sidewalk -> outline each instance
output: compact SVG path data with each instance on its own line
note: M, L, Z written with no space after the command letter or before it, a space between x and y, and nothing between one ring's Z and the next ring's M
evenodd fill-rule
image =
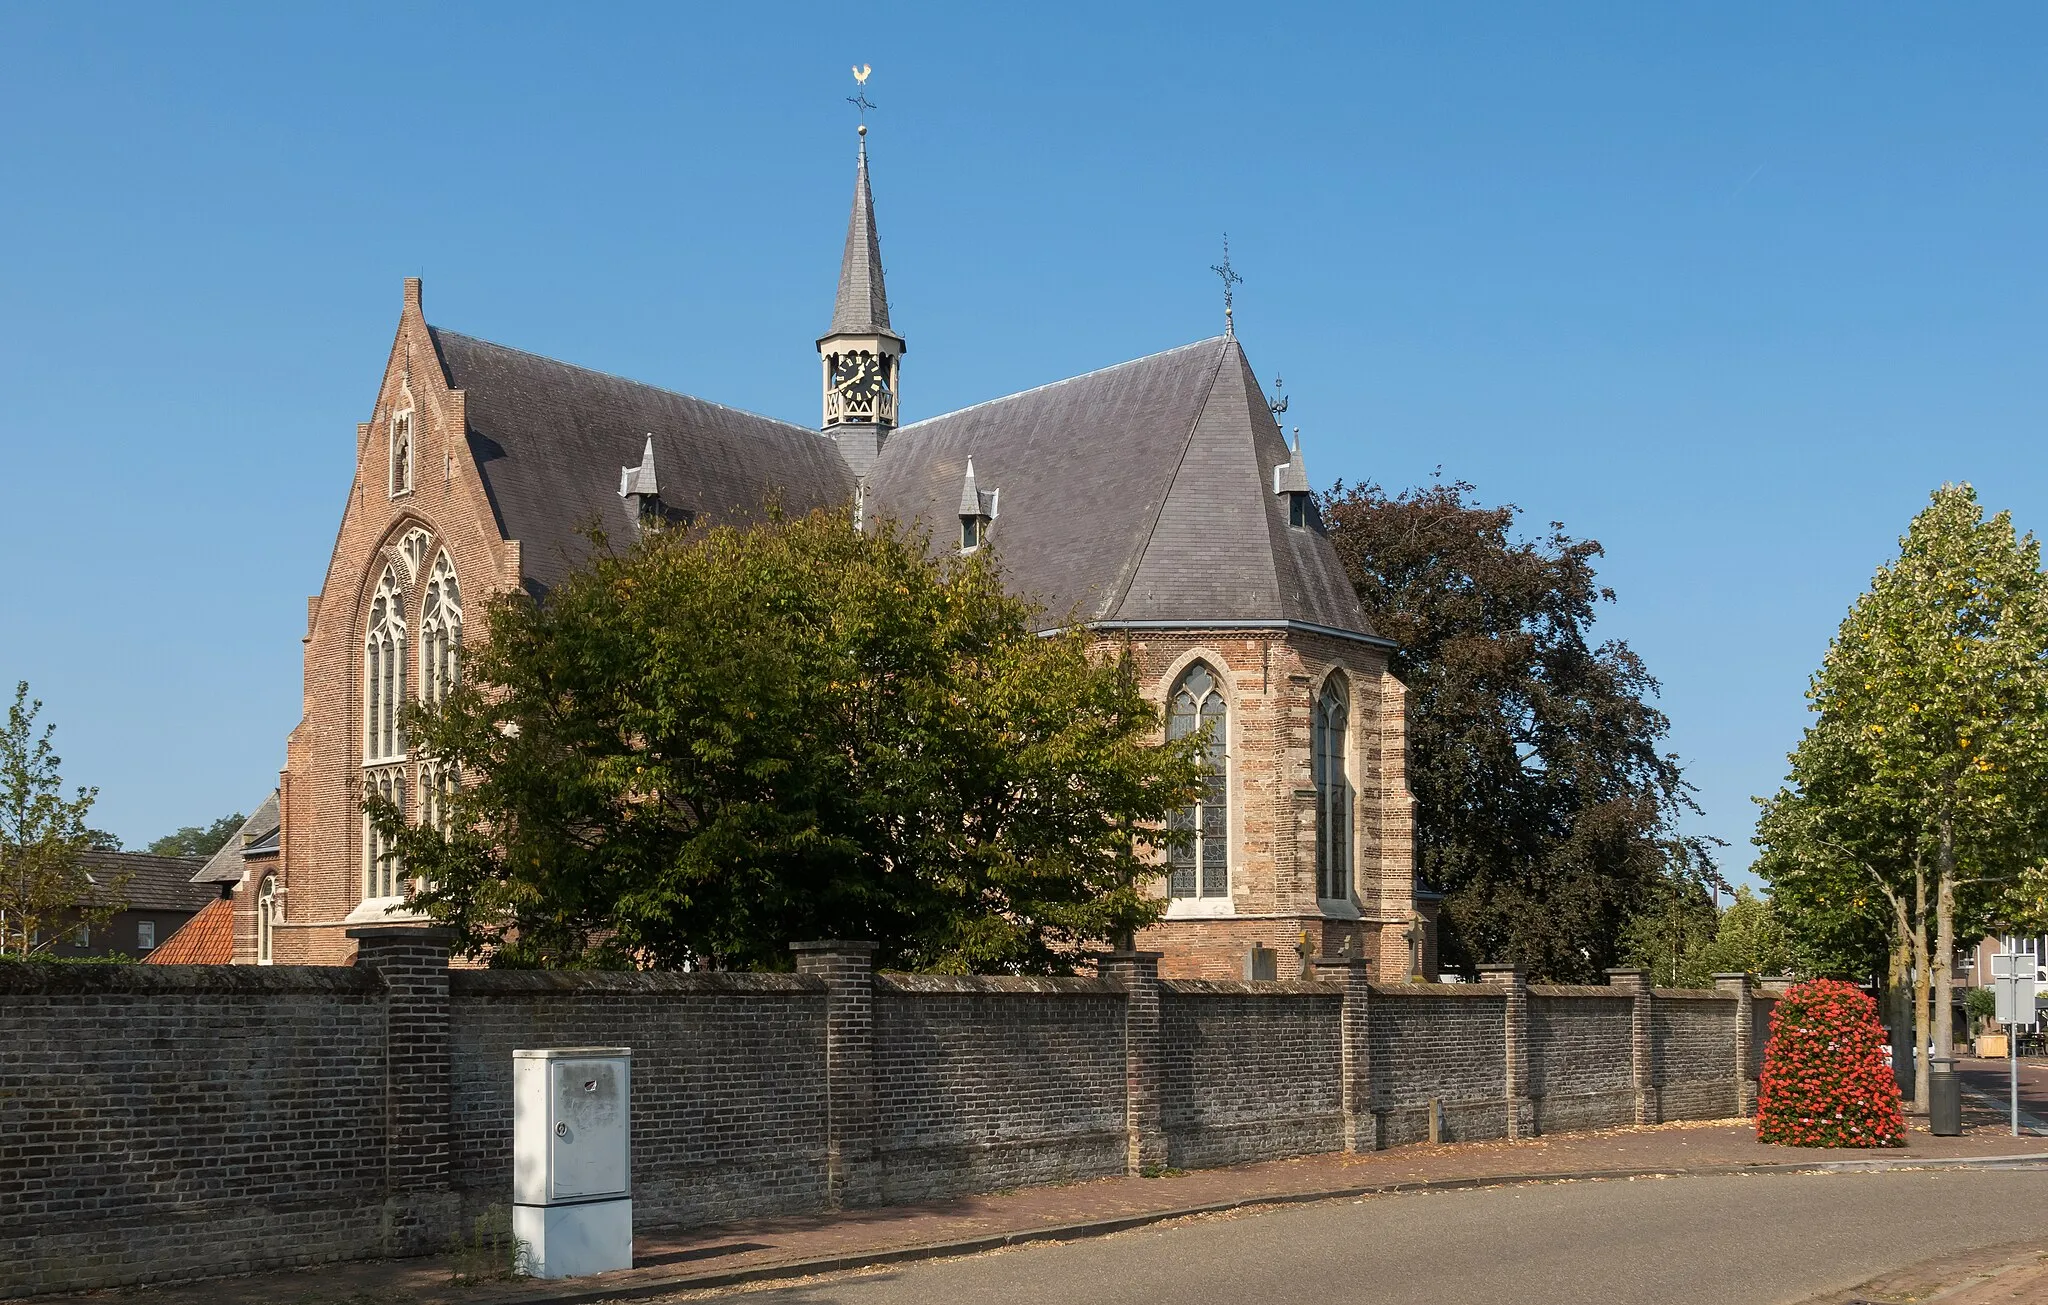
M1330 1154L1146 1179L1111 1178L904 1206L774 1218L675 1232L642 1232L636 1239L636 1268L592 1278L548 1283L518 1280L461 1285L451 1282L453 1262L446 1257L323 1266L146 1291L151 1305L361 1305L374 1301L414 1305L566 1302L653 1295L949 1254L964 1254L1022 1241L1096 1235L1150 1222L1242 1206L1390 1192L1422 1186L1464 1186L1573 1177L1597 1178L1662 1173L1970 1163L1996 1157L2048 1158L2048 1138L2007 1136L1991 1121L1972 1116L1973 1128L1962 1137L1938 1138L1916 1130L1903 1150L1823 1151L1759 1145L1747 1120L1669 1124L1526 1140L1413 1146L1359 1155ZM137 1294L100 1292L89 1298Z

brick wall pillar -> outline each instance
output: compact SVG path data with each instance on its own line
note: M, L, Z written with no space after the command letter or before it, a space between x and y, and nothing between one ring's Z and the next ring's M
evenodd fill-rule
M394 922L350 927L346 935L357 943L355 965L379 975L385 989L385 1250L392 1255L440 1249L454 1230L457 1202L451 1188L449 959L453 933L440 927Z
M1317 958L1314 963L1317 978L1323 982L1341 986L1343 1000L1340 1017L1341 1061L1341 1102L1344 1148L1348 1153L1375 1150L1380 1146L1377 1115L1373 1114L1370 1053L1370 1006L1369 961L1363 957Z
M1127 951L1101 956L1097 972L1106 980L1120 988L1125 996L1126 1106L1127 1174L1135 1176L1163 1167L1168 1159L1163 1119L1164 1051L1161 1024L1161 992L1158 952Z
M1754 1116L1757 1106L1757 1084L1758 1066L1753 1045L1754 1033L1753 987L1751 976L1746 973L1717 973L1712 976L1717 990L1734 995L1736 1000L1735 1019L1735 1065L1737 1113L1746 1116Z
M1612 987L1632 996L1632 1055L1636 1124L1660 1123L1655 1078L1652 1008L1653 998L1647 969L1609 969L1607 973Z
M1482 982L1505 987L1504 1045L1505 1049L1504 1087L1507 1135L1512 1140L1534 1135L1534 1107L1529 1093L1528 1002L1526 971L1519 964L1499 963L1478 966Z
M827 984L826 1072L827 1086L827 1203L833 1209L873 1203L879 1197L879 1176L873 1164L876 1108L873 1044L874 943L855 941L817 941L791 944L799 974L816 976Z

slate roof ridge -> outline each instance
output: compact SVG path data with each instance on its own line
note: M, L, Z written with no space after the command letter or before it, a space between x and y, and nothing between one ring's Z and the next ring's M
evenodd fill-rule
M944 412L897 428L891 436L892 442L914 432L920 427L1015 400L1095 378L1124 369L1155 362L1173 355L1221 343L1230 337L1218 335L1152 353Z
M694 403L754 420L770 423L788 430L830 442L830 436L814 428L644 381L617 373L605 371L429 324L428 330L439 352L441 336L445 335L470 345L478 345L561 367ZM447 364L445 359L439 359L446 377ZM450 376L449 383L455 389L453 381Z

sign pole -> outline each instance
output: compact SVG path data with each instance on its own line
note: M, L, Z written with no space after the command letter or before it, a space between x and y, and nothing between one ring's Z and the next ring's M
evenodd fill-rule
M2017 1077L2017 1025L2008 1025L2009 1077L2009 1092L2011 1119L2011 1136L2020 1137L2018 1082Z

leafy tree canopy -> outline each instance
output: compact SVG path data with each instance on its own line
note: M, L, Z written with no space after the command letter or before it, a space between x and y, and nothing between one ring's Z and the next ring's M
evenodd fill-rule
M1514 538L1518 508L1474 502L1470 484L1438 482L1391 496L1375 485L1333 488L1322 506L1331 537L1375 629L1398 645L1392 667L1410 688L1409 782L1417 801L1417 871L1424 884L1445 892L1442 947L1446 962L1467 969L1483 961L1514 960L1551 979L1592 979L1622 959L1624 925L1671 884L1720 884L1711 840L1679 834L1677 820L1696 809L1676 758L1661 751L1669 721L1653 705L1658 684L1624 642L1591 640L1596 607L1614 597L1594 573L1600 545L1570 537L1557 522L1537 541Z
M1652 906L1631 919L1625 933L1625 963L1649 970L1656 985L1683 988L1710 988L1715 974L1781 975L1792 972L1794 962L1787 933L1770 900L1742 886L1726 907L1717 911L1707 892L1695 884L1681 881L1666 884L1657 894Z
M1759 862L1800 949L1820 961L1817 970L1861 975L1879 971L1886 953L1929 927L1947 891L1953 930L1962 939L1978 938L2004 919L2033 916L2048 830L2048 600L2036 540L2017 536L2007 513L1984 517L1973 488L1944 486L1911 524L1896 561L1882 568L1843 622L1807 694L1814 718L1791 757L1789 784L1764 804L1757 835Z
M499 964L788 967L793 939L874 939L883 965L956 971L1055 972L1158 917L1152 829L1193 796L1201 774L1197 740L1166 746L1128 658L1098 658L1085 631L1039 636L1040 613L1005 592L988 549L962 559L886 522L859 534L844 513L819 513L745 529L657 532L616 553L599 537L596 561L538 599L514 593L488 606L487 637L466 649L463 684L438 708L414 713L411 747L463 775L445 796L446 820L409 825L386 803L370 807L412 872L432 885L417 900Z
M146 849L149 853L158 855L211 857L237 833L246 819L245 814L237 812L203 826L187 826L153 840Z
M91 833L85 822L98 790L81 787L67 798L61 776L61 758L54 750L54 724L35 729L43 703L29 698L29 684L20 681L0 739L0 956L30 957L54 944L67 928L101 923L121 910L127 876L96 883L82 868L80 853L89 846Z

